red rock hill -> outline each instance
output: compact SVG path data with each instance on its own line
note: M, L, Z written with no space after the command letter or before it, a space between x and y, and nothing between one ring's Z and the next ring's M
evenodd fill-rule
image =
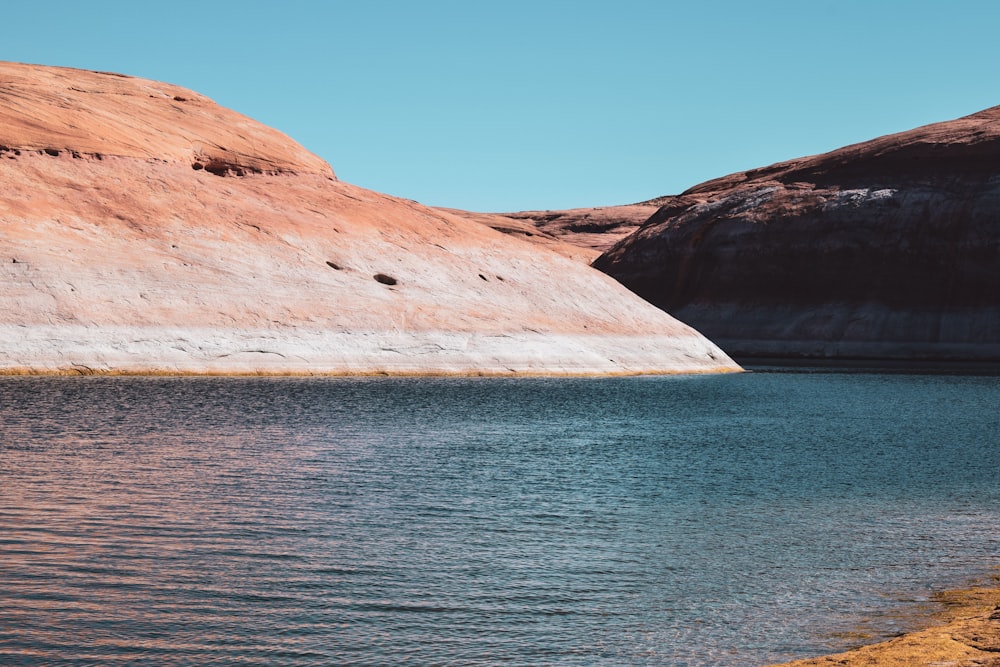
M3 88L0 97L0 148L47 152L53 156L65 151L78 156L110 156L176 162L215 173L308 173L334 176L328 164L281 133L215 103L200 94L176 86L112 73L5 63L0 74Z
M329 166L286 136L185 89L129 76L0 62L0 372L367 373L615 373L728 371L738 368L709 341L585 265L454 215L338 182Z

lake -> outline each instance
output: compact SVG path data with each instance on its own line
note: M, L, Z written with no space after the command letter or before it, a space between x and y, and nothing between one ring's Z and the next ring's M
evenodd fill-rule
M876 639L907 629L933 592L988 577L1000 550L1000 376L788 371L736 375L591 379L273 378L0 378L0 663L14 665L285 665L376 664L751 665L845 649L864 631Z

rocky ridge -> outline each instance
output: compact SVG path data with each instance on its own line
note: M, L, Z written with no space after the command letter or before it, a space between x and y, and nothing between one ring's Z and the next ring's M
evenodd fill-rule
M704 337L635 297L611 279L578 262L449 213L340 182L326 163L287 137L188 90L129 76L0 62L0 286L0 372L134 373L587 374L738 371L738 367Z

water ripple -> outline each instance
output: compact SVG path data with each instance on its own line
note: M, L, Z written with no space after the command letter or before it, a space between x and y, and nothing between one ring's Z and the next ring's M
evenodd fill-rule
M0 663L15 665L623 664L689 666L754 664L844 648L834 633L854 629L866 617L877 633L899 632L901 607L926 601L932 591L984 574L997 560L1000 518L998 378L828 373L590 380L406 380L106 378L1 378L0 389Z

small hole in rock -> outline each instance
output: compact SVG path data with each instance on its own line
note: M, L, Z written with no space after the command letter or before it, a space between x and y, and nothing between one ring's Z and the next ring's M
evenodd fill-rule
M488 281L488 279L482 274L478 274L480 278L484 281Z
M501 281L504 281L504 278L501 276L497 275L496 278Z
M398 281L394 278L385 274L379 273L372 276L376 281L382 284L389 285L396 285Z
M59 154L59 150L52 148L45 148L44 151L47 154L51 156L58 156Z
M181 96L174 96L173 99L175 101L182 102L186 102L187 100L188 99Z
M341 266L331 261L326 261L326 263L329 267L334 269L337 270L342 270Z
M192 168L195 170L200 170L204 169L204 165L202 165L202 164L197 162L192 164Z

